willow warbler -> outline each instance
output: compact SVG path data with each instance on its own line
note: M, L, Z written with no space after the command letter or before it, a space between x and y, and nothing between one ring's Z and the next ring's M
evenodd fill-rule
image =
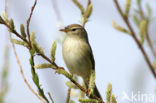
M95 63L91 47L90 46L87 33L85 29L80 25L76 24L72 24L70 25L69 25L63 29L60 29L60 31L62 31L66 33L66 37L63 43L63 46L62 51L64 60L67 67L71 74L77 75L82 77L86 86L87 87L88 87L89 81L91 75L91 71L94 70L95 70ZM94 94L100 98L101 98L100 94L95 86L94 90Z

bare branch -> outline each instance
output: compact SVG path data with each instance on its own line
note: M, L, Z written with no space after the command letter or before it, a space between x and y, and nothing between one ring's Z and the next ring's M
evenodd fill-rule
M71 92L71 88L68 88L67 98L66 99L66 103L70 103L70 98Z
M133 38L140 49L149 67L149 68L153 75L156 80L156 75L155 70L150 61L148 57L146 52L145 51L143 47L137 38L135 33L127 17L125 17L119 5L118 0L114 0L114 2L116 6L116 7L123 19L129 29L131 33Z
M29 27L32 15L34 10L37 3L37 0L35 0L35 1L31 9L31 11L29 17L27 21L27 33L29 41L29 43L31 43L30 38L30 32Z
M49 97L52 103L54 103L54 101L49 91L48 93Z
M16 50L14 44L12 42L12 46L14 53L15 56L20 69L20 72L24 81L32 93L38 97L38 99L42 101L42 103L46 103L33 89L28 82L23 72L23 69L18 56L16 52Z

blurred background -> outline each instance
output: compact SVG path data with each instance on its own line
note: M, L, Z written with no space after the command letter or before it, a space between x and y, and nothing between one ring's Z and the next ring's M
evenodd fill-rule
M145 61L143 56L138 47L132 38L127 34L116 31L112 26L112 21L115 20L119 24L126 27L115 7L113 0L92 0L93 8L93 13L89 21L86 25L86 29L88 33L91 46L93 50L94 55L96 64L96 83L99 90L104 99L105 95L106 88L108 83L112 83L113 87L113 91L117 99L118 103L123 103L127 102L131 103L132 102L123 98L124 93L131 97L132 93L139 95L144 94L155 96L154 101L134 101L133 103L156 103L155 87L156 89L156 82ZM58 31L56 14L54 10L55 6L57 6L60 12L63 26L71 24L76 23L80 24L80 12L78 8L73 4L72 0L53 0L57 3L52 2L52 0L38 0L30 25L30 30L35 32L37 41L42 47L45 51L45 55L49 56L50 52L51 45L53 40L57 40L58 45L56 53L56 63L61 66L65 67L62 56L62 46L59 39L64 35ZM8 80L9 86L8 91L5 97L5 103L40 103L37 97L33 95L24 82L20 73L20 70L17 63L11 46L9 42L10 47L9 54L9 73ZM61 75L55 74L54 70L50 69L46 69L44 70L37 70L38 75L43 88L45 91L45 93L50 92L55 102L56 103L64 103L66 99L67 93L67 87L65 84L66 78ZM8 16L13 19L17 30L19 30L21 24L25 24L30 12L30 10L35 0L9 0ZM26 48L20 46L16 46L16 50L20 59L25 74L29 82L36 91L35 85L34 85L31 78L31 74L29 62L29 54ZM153 19L150 24L149 33L153 44L156 48L156 19L153 17L156 17L156 0L143 0L143 10L147 1L153 10L152 15ZM3 65L4 59L4 52L5 44L7 41L8 35L6 27L0 24L0 72ZM150 50L145 41L144 47L149 56L152 62L154 60ZM4 12L5 4L5 0L0 0L0 13ZM36 57L34 62L37 64L45 62L42 58ZM120 5L124 8L125 2L127 0L119 0ZM136 8L136 0L132 0L132 8ZM79 0L84 6L87 4L87 0ZM132 10L129 15L133 14ZM136 32L138 32L136 28Z

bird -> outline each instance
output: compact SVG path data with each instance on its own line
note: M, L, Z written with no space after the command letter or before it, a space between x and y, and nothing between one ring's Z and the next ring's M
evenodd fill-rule
M92 70L95 71L95 62L93 54L91 47L89 43L88 36L87 32L84 27L78 24L72 24L67 26L63 29L61 29L59 30L66 33L65 39L63 43L62 50L63 58L66 65L66 66L71 74L76 75L82 77L83 80L85 84L87 89L88 89L89 80L91 75ZM97 85L95 85L93 94L100 98L102 98L96 86ZM94 97L89 97L92 98Z

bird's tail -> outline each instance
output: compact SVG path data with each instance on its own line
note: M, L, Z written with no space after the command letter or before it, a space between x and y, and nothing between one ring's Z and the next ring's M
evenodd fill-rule
M93 94L97 96L97 97L102 99L102 98L99 91L98 90L96 84L93 91ZM88 90L88 83L85 82L86 87ZM90 98L93 98L91 95Z
M96 84L94 90L93 94L102 99L102 98L96 86ZM93 98L92 96L91 98Z

